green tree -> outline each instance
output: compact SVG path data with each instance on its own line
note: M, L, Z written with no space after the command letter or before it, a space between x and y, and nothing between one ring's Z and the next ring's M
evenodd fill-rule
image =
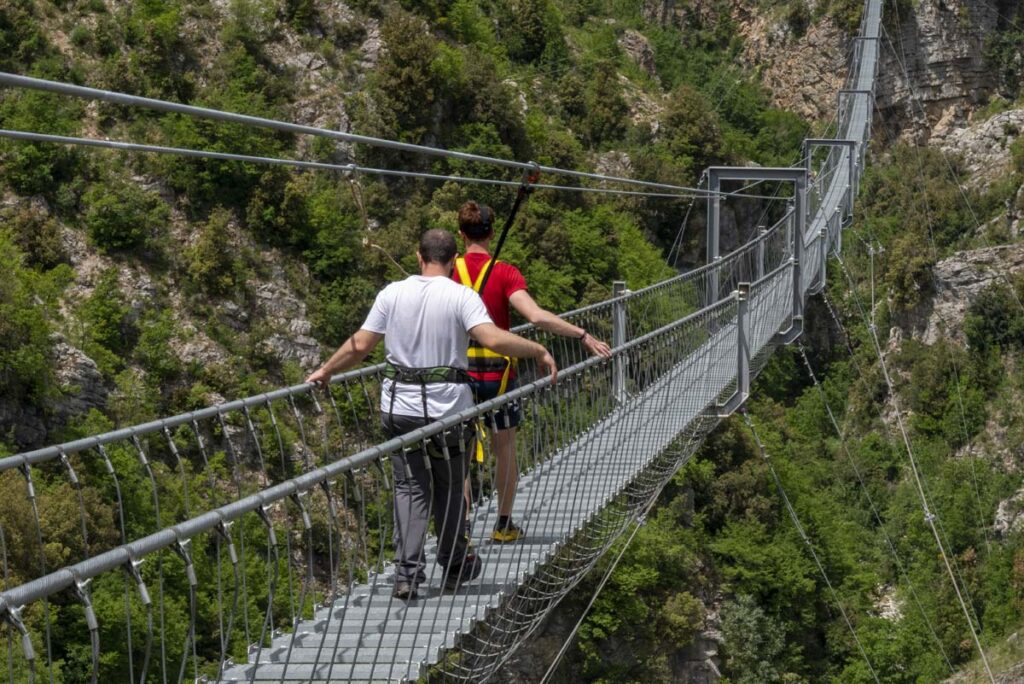
M107 182L93 184L83 196L84 220L90 239L100 250L107 252L128 251L152 246L165 228L170 216L170 209L156 193L143 189L133 182L120 179L114 179Z
M725 641L727 670L731 681L741 684L757 684L782 681L782 673L775 661L782 653L785 643L785 634L777 622L763 611L751 595L742 594L724 604L722 611L722 633Z

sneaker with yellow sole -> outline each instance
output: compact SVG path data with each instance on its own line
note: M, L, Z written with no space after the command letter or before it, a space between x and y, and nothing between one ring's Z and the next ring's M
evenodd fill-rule
M500 521L493 530L491 537L492 541L499 543L508 543L515 542L523 536L522 530L510 519Z

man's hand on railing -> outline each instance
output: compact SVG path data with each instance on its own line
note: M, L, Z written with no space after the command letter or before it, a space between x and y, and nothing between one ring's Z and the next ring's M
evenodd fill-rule
M307 383L315 383L325 390L328 389L331 377L331 373L327 371L324 367L321 367L308 376L305 381Z
M547 372L553 385L557 382L557 373L558 371L556 363L554 359L549 352L545 348L543 355L537 358L538 368Z
M608 344L594 337L588 333L585 333L581 341L591 355L599 356L603 358L611 358L611 349Z

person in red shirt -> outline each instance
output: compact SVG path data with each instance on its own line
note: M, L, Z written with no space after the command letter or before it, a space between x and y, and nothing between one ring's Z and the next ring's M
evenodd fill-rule
M528 293L526 280L517 267L499 260L493 264L489 251L489 243L493 236L493 211L488 207L469 200L460 208L458 216L460 233L464 242L465 254L458 258L451 278L478 291L483 281L485 267L492 270L482 294L483 301L495 324L503 330L510 330L510 307L514 309L529 322L550 333L579 339L591 354L609 358L612 352L606 343L591 336L587 331L564 320L539 306ZM496 462L496 484L499 517L492 532L492 540L500 543L513 542L523 535L511 516L518 478L518 468L514 452L516 428L522 420L522 412L518 402L510 402L486 421L494 431L492 441ZM471 342L468 357L468 368L476 400L482 402L500 395L517 386L515 366L513 360Z

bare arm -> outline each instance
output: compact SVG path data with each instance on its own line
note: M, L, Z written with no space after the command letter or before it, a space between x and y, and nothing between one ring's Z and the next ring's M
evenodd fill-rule
M379 342L383 338L382 334L360 329L344 342L334 354L322 366L307 377L306 382L318 383L326 389L332 376L337 373L353 367L365 359Z
M509 302L527 321L541 329L557 335L578 338L591 354L607 358L611 356L610 348L606 343L592 336L583 329L540 307L532 298L526 290L519 290L510 295Z
M537 360L542 369L546 368L553 383L557 378L557 368L554 360L546 349L541 345L499 328L491 322L473 327L469 331L470 336L480 344L494 351L504 355L519 358L532 358Z

